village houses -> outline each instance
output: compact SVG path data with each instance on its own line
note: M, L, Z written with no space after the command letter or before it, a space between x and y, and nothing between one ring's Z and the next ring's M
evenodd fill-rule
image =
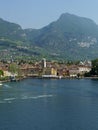
M16 65L18 66L18 70L17 74L21 76L31 76L36 77L40 76L41 77L42 75L46 75L47 78L49 75L53 77L61 76L64 77L77 77L78 75L83 76L85 73L90 72L92 65L91 67L91 62L89 61L80 62L80 63L76 65L74 64L69 65L61 63L55 62L46 61L45 57L43 60L42 58L42 61L37 62L29 64L30 63L23 63ZM12 74L9 69L10 63L3 64L5 63L0 62L0 71L1 69L4 73L4 76L11 76ZM18 63L13 63L16 64Z

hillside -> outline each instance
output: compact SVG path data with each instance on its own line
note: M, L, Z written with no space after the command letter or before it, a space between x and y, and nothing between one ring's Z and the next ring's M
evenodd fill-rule
M95 22L94 22L90 19L76 16L71 14L65 13L66 14L62 14L58 20L41 29L37 30L30 30L30 34L28 30L27 36L28 36L30 41L32 41L36 45L45 49L49 54L50 55L56 57L60 57L66 59L87 59L89 58L90 59L97 57L98 53L97 51L98 49L98 42L97 44L98 38L98 27Z
M78 60L93 59L98 58L98 26L93 20L86 18L67 13L63 14L62 14L58 20L51 23L47 26L44 27L40 29L22 29L21 26L14 23L7 22L2 19L0 19L0 57L2 57L2 59L10 59L11 56L15 59L41 59L42 57L46 57L47 59L68 60Z

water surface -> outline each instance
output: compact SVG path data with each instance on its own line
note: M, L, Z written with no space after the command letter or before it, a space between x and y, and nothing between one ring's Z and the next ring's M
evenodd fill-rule
M3 83L3 86L0 86L0 130L98 130L98 80L80 79L82 80L73 79L75 80L63 79L60 80L56 79L47 80L45 79L26 79L19 82L13 82Z

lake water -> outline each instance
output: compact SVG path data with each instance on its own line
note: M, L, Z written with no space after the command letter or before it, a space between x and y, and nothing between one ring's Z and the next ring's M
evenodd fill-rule
M83 79L77 80L79 79L58 79L60 80L54 79L26 79L19 82L13 82L3 83L3 86L0 86L0 130L98 130L98 80Z

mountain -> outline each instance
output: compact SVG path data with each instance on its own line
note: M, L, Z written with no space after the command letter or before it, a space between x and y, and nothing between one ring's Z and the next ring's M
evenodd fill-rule
M22 29L20 25L6 21L2 19L0 19L0 58L1 56L0 60L3 59L3 60L6 59L8 60L12 58L13 56L13 59L23 59L23 57L26 58L26 57L30 57L31 51L29 48L30 48L28 44L30 43L27 41L27 37L24 30Z
M48 59L66 60L78 60L93 59L98 58L98 25L92 20L91 19L82 17L67 13L63 13L59 18L59 19L40 29L22 29L21 26L16 24L5 21L2 19L0 19L0 56L3 58L13 57L17 59L27 59L40 59L44 57Z
M8 22L3 20L4 19L0 19L0 39L3 38L9 39L12 40L17 40L15 41L20 40L21 40L21 41L25 39L26 38L24 30L22 30L21 26L17 24Z
M37 30L26 30L27 33L26 33L30 41L36 45L37 46L44 48L50 56L54 56L56 59L57 57L61 58L74 60L79 59L89 59L96 58L98 55L98 25L96 25L96 23L90 19L82 17L77 16L72 14L66 13L64 14L62 14L58 20L41 29Z

